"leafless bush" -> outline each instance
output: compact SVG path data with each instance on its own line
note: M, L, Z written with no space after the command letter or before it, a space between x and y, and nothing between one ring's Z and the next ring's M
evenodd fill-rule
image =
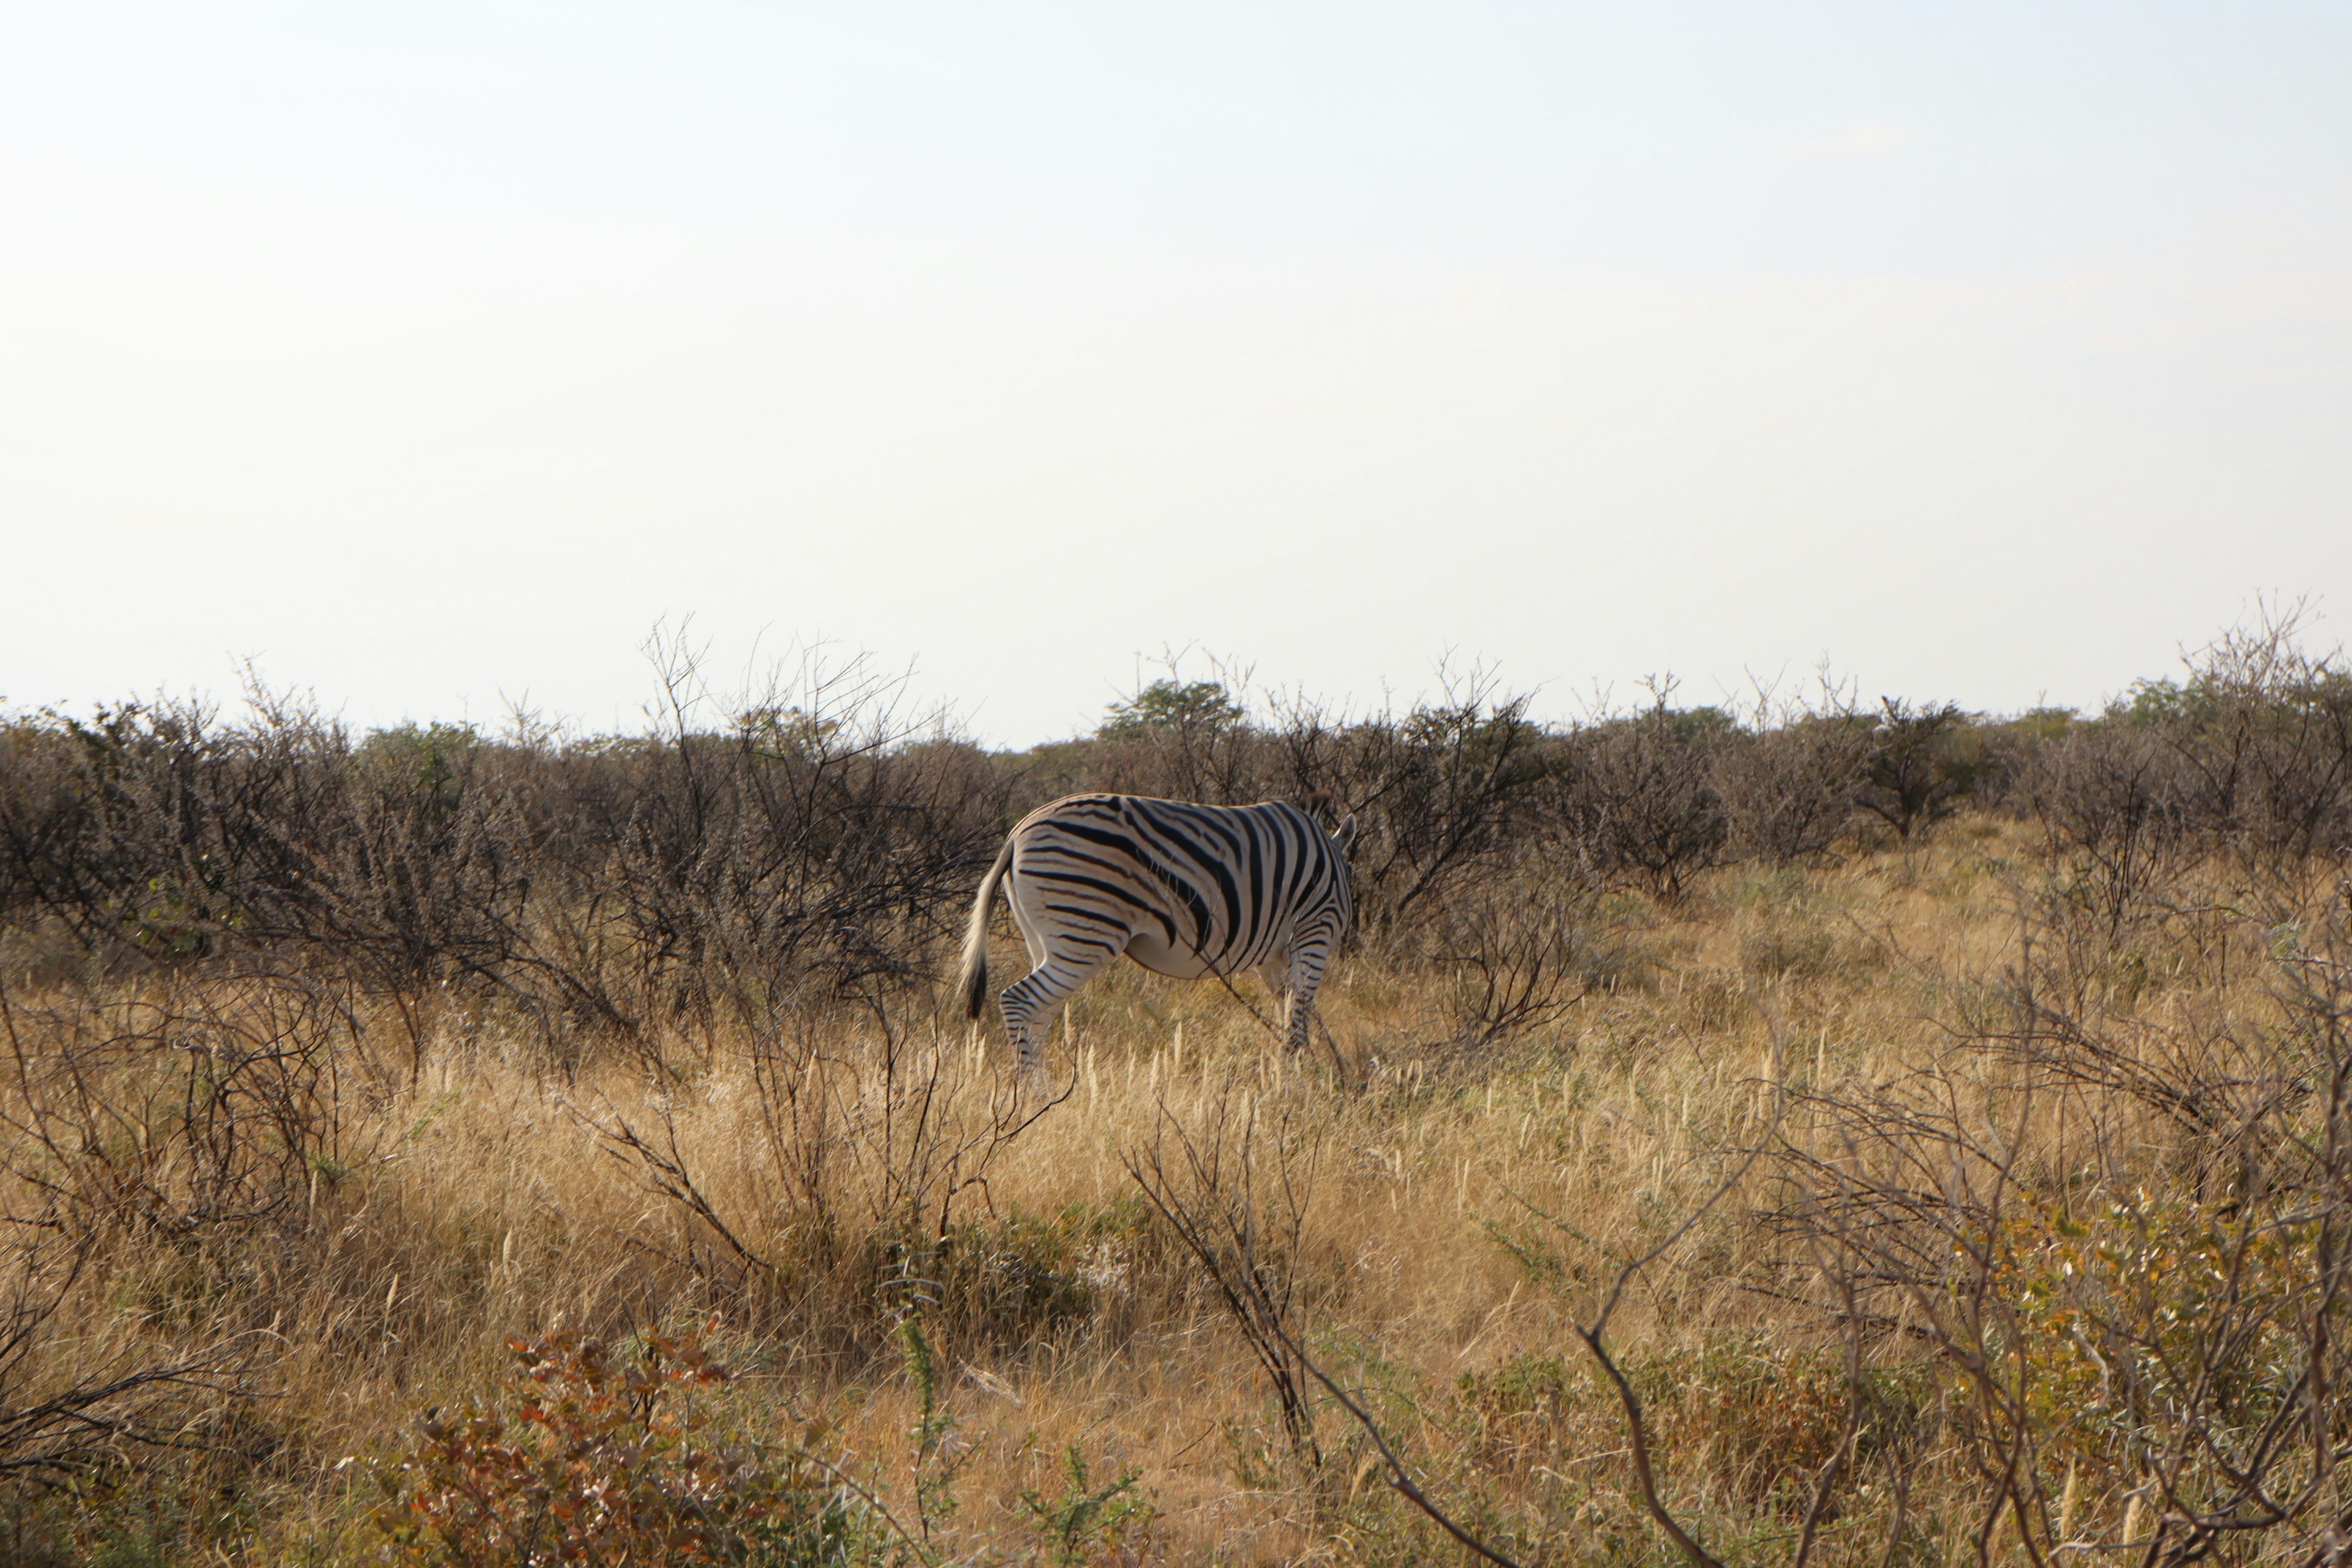
M91 1296L127 1287L114 1270L143 1241L205 1268L218 1264L225 1245L265 1228L281 1234L300 1224L297 1207L322 1175L339 1173L331 1037L347 1024L329 999L297 983L263 978L115 1008L110 1016L21 1009L0 985L0 1040L7 1048L11 1079L0 1094L0 1473L45 1478L126 1463L146 1449L213 1447L225 1441L233 1409L253 1397L252 1338L215 1317L157 1325L157 1334L89 1312Z
M1729 716L1715 709L1678 710L1667 706L1674 687L1670 681L1653 684L1653 707L1642 714L1599 722L1570 737L1566 763L1549 792L1546 812L1575 843L1596 876L1606 881L1631 881L1668 898L1679 898L1696 875L1724 863L1730 851L1730 822L1715 781L1714 754L1735 727Z
M2186 683L2143 682L2114 721L2157 732L2178 757L2184 805L2193 826L2212 843L2248 858L2284 867L2352 847L2352 678L2333 656L2313 656L2299 644L2299 608L2267 612L2253 626L2223 635L2191 661Z
M1497 700L1486 678L1475 672L1435 704L1425 704L1397 719L1384 718L1343 731L1327 788L1336 810L1355 814L1366 827L1356 852L1358 907L1371 926L1405 918L1459 881L1473 877L1512 847L1549 765L1524 697ZM1295 757L1307 754L1316 721L1301 713Z
M443 997L501 1005L549 1027L566 1021L645 1041L682 1022L708 1026L794 998L805 1005L871 1005L928 980L929 954L1002 826L1006 792L980 753L898 707L898 686L855 660L831 664L815 653L796 670L727 707L701 689L693 649L658 641L667 718L647 737L562 748L542 732L496 742L461 727L402 728L355 742L340 725L257 689L250 721L231 727L198 703L123 707L85 722L54 718L16 723L0 742L0 922L62 929L102 968L153 972L269 953L337 973L398 1007L416 1051Z
M2028 804L2074 868L2080 894L2117 929L2131 919L2145 883L2179 867L2211 856L2293 881L2310 859L2338 855L2352 847L2352 680L2336 655L2314 656L2299 644L2299 611L2267 609L2252 626L2228 633L2189 659L2186 679L2143 681L2096 721L2074 725L2034 746L2017 769Z
M1209 679L1182 680L1177 655L1158 661L1164 674L1114 704L1095 738L1097 752L1089 788L1220 804L1246 804L1268 797L1267 768L1273 755L1264 731L1248 722L1246 696L1252 671L1211 658Z
M1736 855L1785 865L1816 862L1828 857L1852 824L1868 752L1867 731L1850 716L1833 714L1792 716L1717 747L1711 758L1711 783L1722 804L1730 847Z
M1444 985L1433 993L1445 1009L1444 1033L1431 1045L1475 1054L1483 1048L1544 1033L1593 993L1609 991L1641 973L1639 940L1612 910L1612 894L1594 885L1573 848L1558 843L1528 842L1518 847L1508 868L1482 881L1465 882L1425 908L1422 917L1389 933L1381 960L1401 971L1441 976Z
M2144 731L2103 726L2042 751L2028 764L2022 789L2047 837L2045 852L2060 874L2059 891L2104 925L2112 938L2148 913L2192 850L2178 752Z
M365 1093L371 1074L357 1023L334 991L299 977L266 972L173 984L103 1009L70 1005L27 1012L0 994L15 1080L0 1121L8 1131L4 1173L36 1206L9 1219L72 1237L115 1237L129 1232L170 1242L200 1244L217 1232L299 1226L301 1210L357 1156L344 1142L343 1097Z
M17 886L101 958L163 967L236 948L332 947L343 965L381 984L407 987L499 963L514 942L506 921L520 872L499 833L498 800L484 785L469 734L403 734L358 751L341 726L257 692L252 723L227 728L201 703L164 703L106 710L89 723L61 720L30 744L52 778L63 767L80 809L8 828L10 872Z
M64 896L79 846L88 841L90 801L84 789L70 737L55 726L20 718L0 725L0 926L24 928L47 917L65 917L71 909Z
M656 646L670 718L646 742L612 795L572 803L601 858L572 870L576 881L562 907L600 913L620 941L617 963L603 981L612 1011L644 1019L742 1023L788 1003L852 1003L870 1009L928 977L933 952L1003 830L1003 797L975 750L942 737L934 721L898 708L899 685L855 659L835 666L814 657L738 708L722 734L697 729L697 711L709 701L690 652L674 643ZM583 924L580 940L594 942L604 929ZM594 973L582 953L569 968Z
M1473 1048L1486 1047L1544 1028L1570 1009L1600 983L1608 967L1596 952L1597 926L1590 893L1563 898L1520 890L1468 897L1442 910L1436 921L1435 940L1453 979L1454 1044Z

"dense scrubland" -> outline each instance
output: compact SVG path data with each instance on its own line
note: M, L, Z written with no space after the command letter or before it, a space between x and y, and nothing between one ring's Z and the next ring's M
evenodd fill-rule
M29 1563L1462 1562L1690 1561L1850 1563L2337 1562L2352 1536L2345 1348L2352 1166L2352 678L2275 625L2225 637L2099 715L1987 716L1840 692L1737 711L1651 700L1562 727L1476 679L1410 710L1355 715L1172 678L1138 691L1091 737L1013 754L963 744L853 662L713 707L675 644L656 649L663 717L629 737L416 727L364 735L264 692L235 721L185 701L9 718L0 731L0 1555ZM1178 985L1126 967L1073 1001L1041 1088L1013 1082L995 1027L955 1014L944 972L977 875L1024 809L1083 787L1355 813L1358 921L1309 1056L1285 1058L1255 984Z

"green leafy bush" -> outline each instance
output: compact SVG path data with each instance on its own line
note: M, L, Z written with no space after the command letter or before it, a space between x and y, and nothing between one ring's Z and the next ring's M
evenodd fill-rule
M1134 740L1163 730L1223 731L1242 722L1245 710L1223 683L1214 680L1181 682L1170 678L1152 681L1134 696L1111 705L1098 733L1107 740Z

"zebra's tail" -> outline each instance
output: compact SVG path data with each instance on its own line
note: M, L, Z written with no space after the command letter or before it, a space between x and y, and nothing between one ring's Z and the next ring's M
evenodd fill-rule
M998 888L1010 865L1014 846L1010 835L979 886L968 928L958 984L967 1018L980 1018L987 1002L988 983L986 945L992 902Z

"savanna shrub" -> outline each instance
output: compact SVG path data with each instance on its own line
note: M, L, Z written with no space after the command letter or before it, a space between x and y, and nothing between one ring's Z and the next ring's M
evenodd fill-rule
M1649 711L1594 726L1575 735L1549 805L1552 819L1574 841L1594 875L1605 883L1635 883L1668 899L1681 898L1690 879L1728 859L1730 826L1712 773L1711 760L1735 729L1732 720L1717 709L1670 710L1662 700Z
M813 1454L814 1429L794 1447L730 1436L716 1425L713 1403L730 1373L693 1339L649 1335L625 1350L562 1331L531 1342L510 1342L516 1367L499 1400L451 1416L428 1413L415 1447L379 1473L388 1496L374 1514L385 1563L424 1568L523 1568L585 1563L656 1565L830 1563L887 1558L885 1544L856 1495Z
M1786 865L1825 859L1851 824L1870 745L1867 729L1849 717L1834 714L1800 719L1717 745L1711 760L1711 781L1727 820L1731 847L1736 854Z
M2023 793L2046 833L2048 861L2056 873L2055 891L2093 916L2114 936L2164 900L2175 874L2191 847L2189 764L2156 737L2126 727L2098 725L2038 752L2024 771Z
M1916 705L1891 698L1884 700L1882 717L1871 733L1872 745L1862 764L1858 805L1879 817L1906 843L1920 829L1950 816L1969 800L1995 765L1977 724L1954 703Z

